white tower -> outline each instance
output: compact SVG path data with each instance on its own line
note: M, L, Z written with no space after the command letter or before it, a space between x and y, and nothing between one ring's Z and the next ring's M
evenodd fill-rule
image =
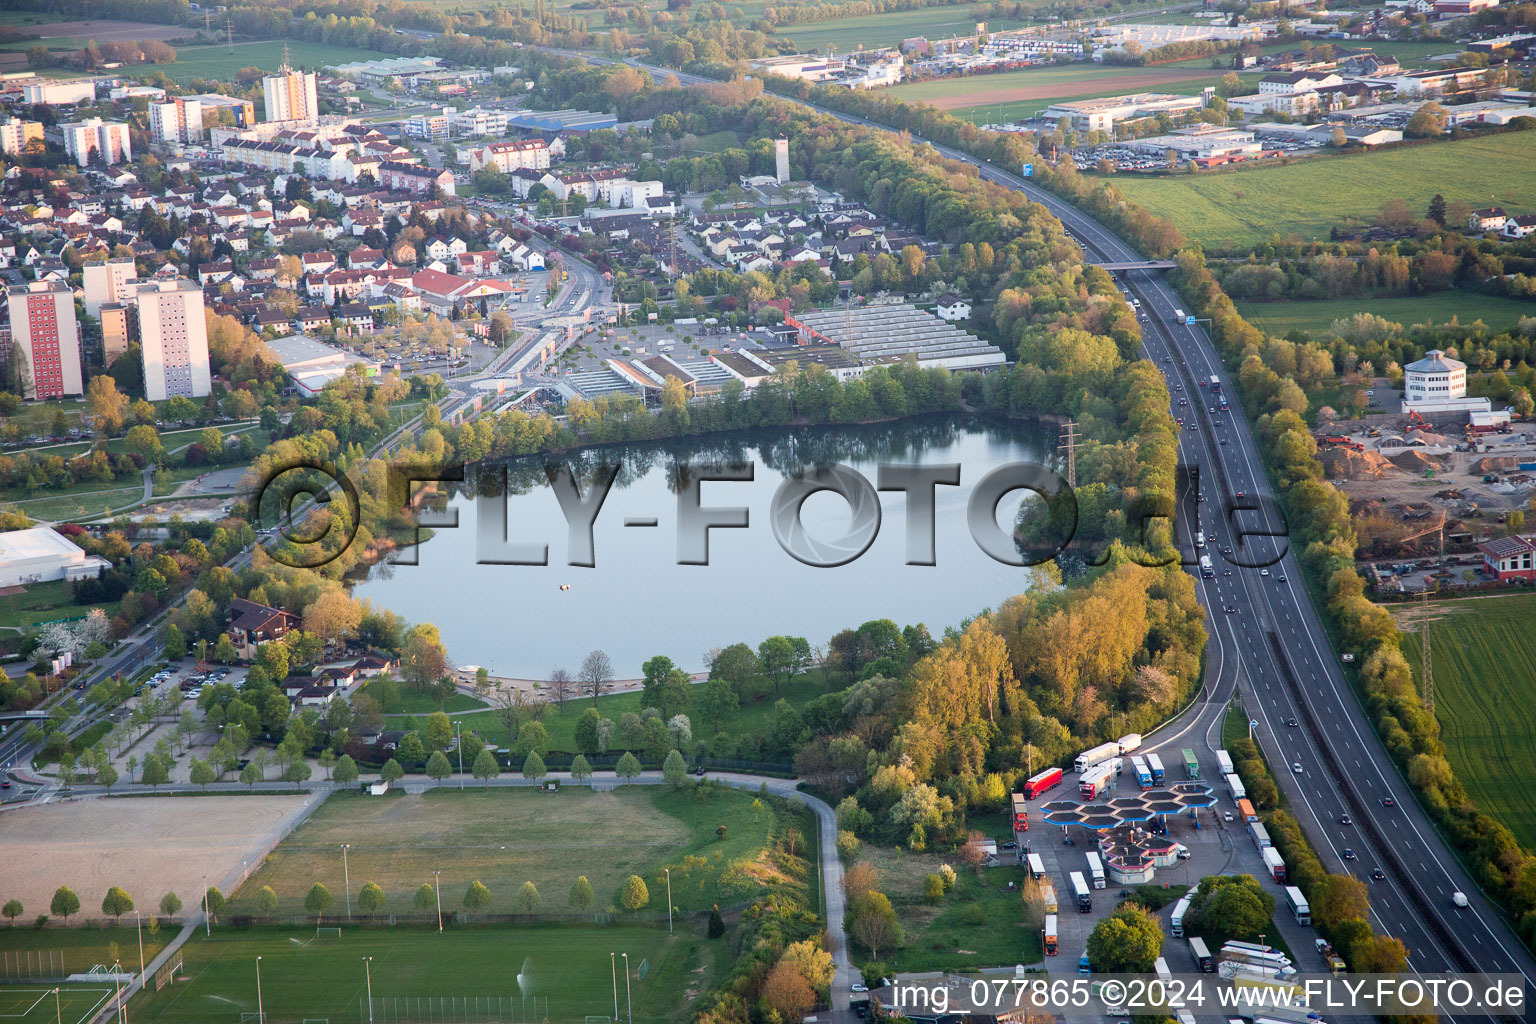
M789 144L787 139L779 138L774 141L776 164L776 173L777 181L782 184L788 182L790 178L789 159Z

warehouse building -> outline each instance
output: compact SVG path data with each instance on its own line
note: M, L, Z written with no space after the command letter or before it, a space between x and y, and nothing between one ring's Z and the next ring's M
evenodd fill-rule
M0 588L60 580L95 579L111 565L104 558L87 554L67 538L47 526L0 533Z

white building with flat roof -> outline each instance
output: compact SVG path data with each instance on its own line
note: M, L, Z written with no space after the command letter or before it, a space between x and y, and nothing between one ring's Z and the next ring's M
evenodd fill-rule
M102 571L110 567L110 563L101 557L87 554L67 538L47 526L0 533L0 585L5 587L61 580L93 579L99 577Z
M1160 113L1175 116L1204 108L1205 97L1155 93L1142 93L1064 102L1053 104L1045 109L1043 116L1050 119L1068 118L1073 128L1085 131L1101 130L1108 132L1113 130L1116 124L1123 121L1155 116Z
M303 335L293 335L268 342L268 348L288 374L292 383L301 395L311 396L319 393L327 383L344 375L350 365L359 365L367 376L377 372L378 366L350 353Z

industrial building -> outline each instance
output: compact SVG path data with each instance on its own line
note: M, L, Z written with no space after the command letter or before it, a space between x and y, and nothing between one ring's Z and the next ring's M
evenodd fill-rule
M101 557L87 554L67 538L47 526L0 533L0 586L8 587L59 580L95 579L111 564Z
M921 309L904 303L863 307L857 310L834 309L809 312L796 317L786 317L785 323L797 329L797 341L803 345L812 345L819 341L836 345L858 362L867 366L913 359L921 367L943 367L951 369L983 369L1002 366L1007 360L1001 350Z
M1204 95L1188 96L1158 93L1143 93L1055 103L1044 110L1043 116L1052 119L1068 118L1073 128L1082 131L1102 130L1110 133L1116 124L1124 121L1155 116L1160 113L1175 116L1201 109L1207 104Z
M590 131L617 127L617 117L613 114L572 109L561 109L552 111L520 111L507 119L508 128L552 133L574 131Z
M327 383L344 375L350 365L360 365L365 375L371 376L377 373L377 364L367 362L359 357L302 335L294 335L269 342L267 346L288 374L293 385L302 396L312 396L319 393Z

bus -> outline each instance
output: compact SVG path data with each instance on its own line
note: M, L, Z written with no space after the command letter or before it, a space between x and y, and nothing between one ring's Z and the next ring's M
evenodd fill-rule
M1200 780L1200 768L1198 759L1192 750L1188 748L1183 748L1181 752L1187 779L1192 780Z
M1155 753L1148 753L1146 756L1146 762L1151 774L1153 784L1162 784L1165 780L1166 776L1164 767L1159 756Z
M1216 969L1216 964L1202 938L1191 936L1187 941L1191 952L1201 972L1206 973L1214 973Z
M1229 753L1223 749L1218 749L1216 753L1219 769L1219 773L1224 776L1232 774L1234 770L1233 766L1233 762Z
M1199 562L1201 575L1204 578L1214 578L1214 569L1210 555L1202 555Z
M1188 895L1180 899L1175 905L1170 918L1170 929L1173 937L1184 937L1184 920L1192 901Z
M1090 913L1092 909L1092 897L1086 881L1082 872L1075 871L1070 873L1070 881L1075 895L1078 908L1080 913Z
M1286 886L1284 890L1287 902L1298 925L1311 925L1310 907L1307 900L1298 887L1294 886Z
M1087 851L1085 856L1093 889L1102 889L1106 888L1106 878L1101 857L1096 851Z
M1043 877L1045 872L1043 861L1039 854L1035 853L1031 853L1027 855L1027 862L1030 875L1032 878L1037 880Z

